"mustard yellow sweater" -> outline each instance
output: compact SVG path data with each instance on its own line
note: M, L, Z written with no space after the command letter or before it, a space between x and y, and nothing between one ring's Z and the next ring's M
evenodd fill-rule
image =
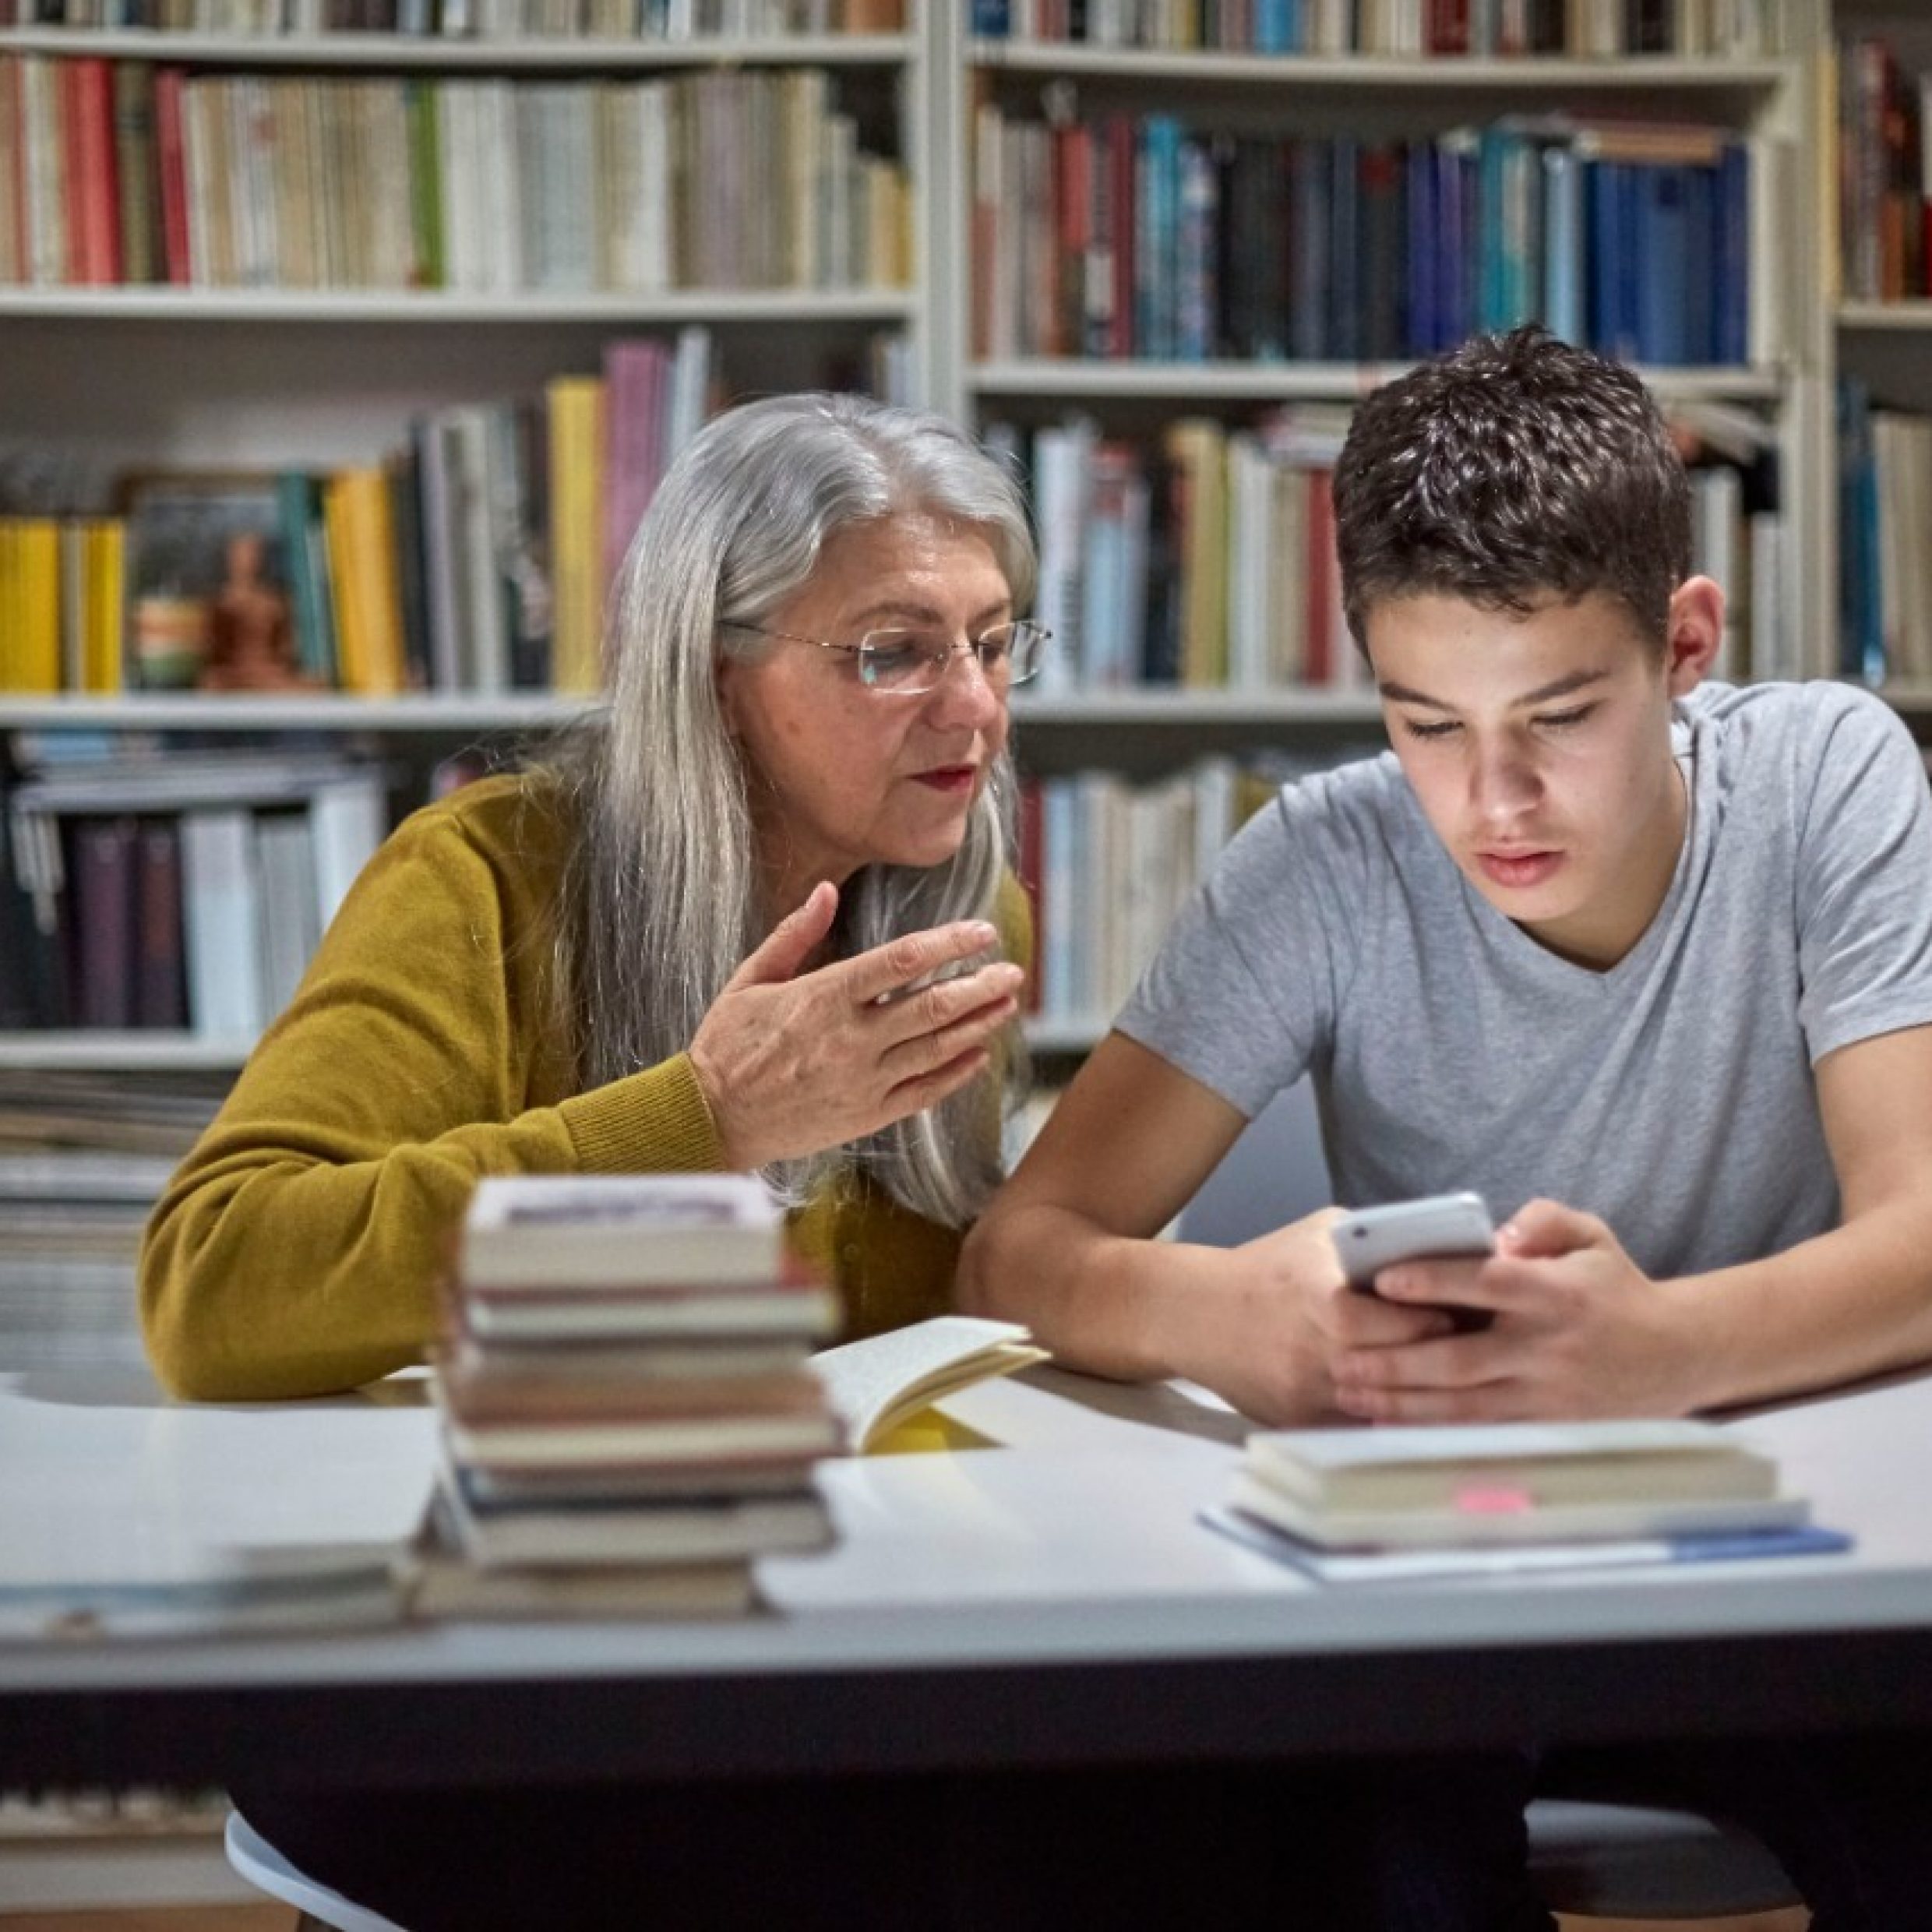
M432 1291L474 1182L486 1173L698 1171L721 1165L721 1145L686 1054L587 1092L574 1090L573 1045L553 1025L552 896L570 834L560 804L548 786L511 776L478 781L414 814L384 844L346 899L292 1003L263 1036L216 1119L169 1184L150 1221L140 1264L140 1309L149 1351L162 1380L178 1394L206 1400L272 1399L346 1389L419 1359L434 1327ZM959 1235L916 1217L855 1175L793 1218L793 1246L832 1272L853 1335L941 1313L949 1304ZM1024 903L1010 886L1001 909L1010 954L1025 957Z

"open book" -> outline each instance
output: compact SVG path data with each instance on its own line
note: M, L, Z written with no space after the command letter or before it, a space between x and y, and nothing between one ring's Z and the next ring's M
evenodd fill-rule
M830 1405L844 1423L848 1444L855 1453L877 1448L898 1426L932 1405L978 1382L1046 1359L1049 1352L1035 1344L1023 1325L977 1317L947 1315L819 1352L810 1359L810 1366L824 1384Z

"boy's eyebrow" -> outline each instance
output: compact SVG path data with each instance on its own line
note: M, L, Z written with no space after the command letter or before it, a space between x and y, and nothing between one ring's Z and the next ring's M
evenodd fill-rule
M1577 669L1512 700L1514 708L1521 708L1546 703L1565 696L1602 681L1608 674L1602 669ZM1392 680L1377 680L1378 695L1391 701L1420 705L1451 713L1456 708L1447 702Z

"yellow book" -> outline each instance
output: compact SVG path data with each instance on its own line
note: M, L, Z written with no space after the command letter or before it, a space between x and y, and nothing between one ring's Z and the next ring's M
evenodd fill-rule
M62 638L61 614L61 553L59 525L53 519L33 518L13 521L13 612L5 625L9 642L2 660L7 688L17 692L51 695L61 689Z
M390 695L400 691L405 682L400 581L386 475L379 467L360 467L336 472L324 485L324 525L332 592L337 615L342 688L365 695Z
M125 602L125 524L118 519L93 519L84 526L84 573L86 599L83 640L83 689L90 693L116 695L124 689L123 617Z
M1211 418L1182 418L1169 425L1165 435L1167 453L1181 483L1184 509L1179 537L1182 570L1182 627L1179 682L1187 689L1218 689L1227 682L1227 525L1225 431Z
M554 580L553 683L559 692L593 693L601 686L601 640L604 590L601 538L605 456L605 385L596 377L555 378L547 386L548 462L550 469L551 548Z
M371 651L364 603L357 594L354 566L355 545L352 531L353 504L346 472L326 477L323 485L323 519L331 603L336 619L340 686L346 692L369 691Z

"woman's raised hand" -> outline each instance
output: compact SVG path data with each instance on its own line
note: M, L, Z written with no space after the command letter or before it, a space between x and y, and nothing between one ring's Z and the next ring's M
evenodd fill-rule
M901 936L873 950L809 971L801 969L830 931L839 901L837 888L825 882L778 925L732 977L700 1026L689 1054L721 1140L727 1166L746 1170L846 1143L936 1103L973 1079L989 1062L991 1039L1017 1011L1024 970L1004 961L967 965L999 942L996 928L985 922L965 921Z

